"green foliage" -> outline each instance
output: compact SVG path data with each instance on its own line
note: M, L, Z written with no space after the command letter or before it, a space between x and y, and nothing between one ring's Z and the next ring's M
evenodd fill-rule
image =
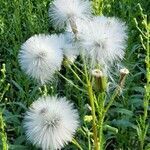
M90 109L88 105L88 98L87 94L83 89L84 85L76 78L80 77L84 81L86 80L84 74L80 71L85 67L81 65L81 60L76 61L75 66L71 66L78 76L71 72L66 68L62 69L61 73L71 81L67 83L63 78L59 79L56 77L57 86L54 82L53 84L41 87L34 81L26 76L21 70L18 63L18 52L22 43L32 35L39 33L55 33L54 29L49 25L48 10L50 0L1 0L0 9L0 39L1 43L0 56L0 131L0 149L5 150L9 149L12 150L32 150L37 149L26 141L25 135L22 126L22 122L24 114L30 104L40 96L48 94L52 95L57 94L61 96L65 96L69 99L73 100L80 113L81 122L81 126L76 136L76 140L69 144L65 149L76 149L81 147L85 150L92 150L92 141L90 139L92 135L92 128L90 122L92 121ZM95 9L94 14L98 14L102 13L107 16L116 16L125 21L128 26L129 34L128 46L124 63L126 67L130 70L130 74L127 80L122 93L115 101L106 115L104 130L105 135L103 141L105 144L105 149L112 150L110 149L119 150L146 150L150 149L150 136L149 119L150 82L149 39L149 33L150 25L148 21L150 13L149 8L150 2L145 0L119 0L121 1L113 0L93 0L93 6ZM88 121L82 121L89 115ZM72 84L79 85L78 87L73 87L75 86Z
M0 131L1 129L0 135L1 139L0 144L2 149L4 150L8 150L7 137L7 135L4 128L5 128L5 124L1 113L0 115Z

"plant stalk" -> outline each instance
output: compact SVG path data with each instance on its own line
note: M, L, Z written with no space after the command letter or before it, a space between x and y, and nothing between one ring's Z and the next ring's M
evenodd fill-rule
M5 125L2 115L1 111L0 114L0 131L1 129L0 135L2 142L2 149L4 150L8 150L7 137L7 135L4 128L5 128Z
M115 99L118 95L120 92L120 86L118 85L111 98L110 99L110 100L104 111L104 117L108 111L110 107L113 103Z
M99 146L97 136L98 135L97 132L96 117L95 111L94 98L93 92L92 85L89 79L89 75L88 75L86 63L84 61L84 67L86 79L87 84L87 88L90 102L90 104L92 111L91 109L92 115L93 120L92 118L93 133L94 145L94 150L99 150Z
M146 56L145 60L146 66L146 76L147 82L145 88L146 92L145 90L144 105L144 121L146 124L146 121L148 113L148 109L150 97L150 91L149 93L150 87L150 64L149 66L150 62L150 54L149 43L150 45L149 36L149 31L150 29L148 27L148 22L147 24L147 29L146 27L147 31L147 34L146 32L147 36L147 39L146 48L147 46L146 51Z
M90 82L88 81L90 80L87 80L88 90L89 97L90 103L92 109L92 113L93 121L92 119L93 123L92 121L93 125L93 132L94 144L95 148L93 149L98 150L99 150L99 148L97 136L97 131L96 120L95 109L94 100L92 87Z
M100 146L99 150L103 150L103 129L104 117L106 117L102 115L99 119L99 148Z
M99 119L99 148L100 146L99 150L103 150L103 125L105 116L104 111L105 97L105 92L104 92L100 93L100 94L98 98L100 108Z

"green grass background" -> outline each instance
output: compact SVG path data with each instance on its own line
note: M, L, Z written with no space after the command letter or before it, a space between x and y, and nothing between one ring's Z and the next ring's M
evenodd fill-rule
M25 138L22 123L23 116L29 105L41 95L45 93L52 95L59 94L57 95L65 96L69 99L72 99L75 103L80 112L81 119L83 119L85 112L84 108L87 101L87 96L83 93L75 89L67 83L59 79L56 80L54 84L48 85L46 89L43 87L39 87L36 82L28 78L21 70L18 61L18 54L21 44L27 40L32 35L40 33L54 33L56 32L49 23L48 14L48 8L51 0L0 0L0 66L1 70L0 75L0 129L1 133L0 144L0 150L6 150L8 145L10 150L32 150L36 149L29 144ZM149 20L150 8L150 0L103 0L103 14L107 16L115 16L121 18L128 26L129 35L128 46L124 63L130 71L130 73L122 96L119 97L110 110L107 117L107 122L112 125L118 128L119 132L116 134L109 132L105 133L107 143L106 144L106 149L127 150L140 150L138 137L136 131L138 117L143 114L143 107L144 87L146 80L145 75L146 71L145 66L145 55L146 53L142 45L146 41L142 41L139 37L140 33L134 20L135 17L142 32L146 32L143 23L143 14L147 14ZM82 146L84 150L86 150L89 144L91 144L83 131L89 132L87 126L89 125L82 122L80 124L84 126L83 130L79 130L76 139ZM79 83L67 69L64 73L67 77L72 79L77 84ZM146 149L150 149L150 136L147 136L144 145ZM71 142L65 149L77 149ZM94 8L98 8L98 5L95 1ZM148 129L148 135L150 135L150 129ZM6 146L2 146L2 142L6 144Z

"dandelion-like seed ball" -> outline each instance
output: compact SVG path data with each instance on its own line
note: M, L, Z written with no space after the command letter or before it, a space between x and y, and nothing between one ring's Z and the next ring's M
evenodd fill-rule
M53 4L50 7L49 11L49 15L51 22L55 28L62 29L67 25L70 23L75 25L75 20L78 18L82 19L87 18L89 18L91 15L91 6L89 1L87 0L54 0Z
M82 48L83 46L84 52L83 50L83 55L89 58L90 58L92 66L95 67L96 65L105 66L109 66L115 62L123 59L124 57L124 51L126 47L127 32L126 34L126 32L127 28L125 24L119 20L113 17L108 17L100 16L98 17L94 17L87 25L88 28L85 28L85 29L79 36L81 43Z
M40 35L35 35L28 39L21 47L21 49L19 55L19 60L21 67L25 72L25 73L41 82L43 84L48 81L52 79L55 72L59 70L60 70L63 59L63 53L61 48L60 45L59 37L56 35L51 35L38 34Z
M119 83L120 87L123 87L126 77L130 72L129 71L127 68L124 68L120 69L120 78Z
M71 141L79 125L79 118L78 113L76 109L74 109L73 104L66 100L66 98L48 97L44 97L40 98L32 104L30 108L27 112L25 116L24 122L24 126L27 138L31 142L36 146L43 149L43 150L47 150L50 149L55 150L63 148L67 143Z
M75 39L74 34L70 32L65 32L64 34L60 34L59 36L60 40L62 43L62 47L63 53L66 59L71 63L73 63L79 54L79 48L77 40L76 42Z

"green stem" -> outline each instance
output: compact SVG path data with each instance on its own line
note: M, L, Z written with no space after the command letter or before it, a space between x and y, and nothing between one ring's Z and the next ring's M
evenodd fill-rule
M89 97L90 103L92 110L93 124L93 130L94 142L95 150L99 150L98 146L97 131L96 120L95 109L94 100L92 87L90 82L88 81L90 80L87 80L88 90Z
M95 150L99 150L99 148L97 136L97 131L96 120L95 107L94 102L94 98L92 86L88 76L86 64L84 61L85 76L86 75L87 88L90 102L91 110L92 108L91 112L92 110L92 116L93 120L92 118L93 130L93 134L94 144L94 148Z
M138 131L137 129L138 137L140 142L140 146L141 150L145 149L144 148L145 140L146 140L146 136L148 131L149 123L147 121L148 116L148 112L150 96L150 51L149 47L150 41L149 42L150 35L149 37L150 27L148 23L148 20L147 15L144 15L142 10L143 10L140 4L139 3L139 7L141 11L141 15L143 18L142 23L144 23L146 31L147 32L144 32L145 30L142 31L138 25L138 23L136 19L135 18L136 27L139 31L141 34L140 38L141 42L141 44L146 52L145 62L146 66L146 81L147 79L145 86L144 102L143 103L144 113L142 117L140 117L138 125Z
M4 89L2 93L0 93L0 103L4 97L5 93L9 90L10 84L8 83L6 87Z
M100 149L98 150L103 150L103 129L104 119L106 115L106 114L108 111L110 107L113 103L115 99L118 95L120 91L120 86L118 86L114 92L107 106L105 107L107 108L104 107L105 103L105 93L101 93L99 97L100 110L99 117L99 143Z
M85 94L86 92L87 91L83 90L76 85L70 80L68 79L60 73L58 71L58 75L61 77L73 86L80 91L84 92Z
M147 82L145 88L146 89L144 101L144 122L146 122L148 111L149 102L150 96L150 91L149 93L150 87L150 54L149 43L150 45L149 36L149 29L147 24L147 43L146 47L147 45L146 54L145 62L146 64L146 76Z
M75 76L80 82L81 83L84 85L86 85L80 78L77 74L72 68L71 66L67 67L70 69Z
M0 111L0 130L1 130L0 134L2 142L2 149L4 150L8 150L7 137L7 135L6 135L4 127L5 127L5 124L3 120L2 114Z
M72 143L78 147L80 149L78 150L83 150L83 149L80 145L76 140L76 139L73 138Z
M82 75L86 76L85 75L81 70L82 69L78 68L74 63L72 64Z
M120 92L120 86L118 85L111 98L110 99L110 100L106 107L104 111L104 117L108 111L110 107L113 103L115 99L118 95Z
M105 116L104 111L105 97L105 92L104 92L100 93L100 94L98 98L99 104L99 111L100 109L99 116L99 140L100 150L103 150L103 125Z
M140 33L141 33L143 37L147 39L148 38L139 27L138 24L137 20L136 19L135 17L134 19L136 26L136 27Z
M106 117L102 115L101 117L100 115L99 122L99 143L100 149L98 150L103 150L103 129L104 117Z

